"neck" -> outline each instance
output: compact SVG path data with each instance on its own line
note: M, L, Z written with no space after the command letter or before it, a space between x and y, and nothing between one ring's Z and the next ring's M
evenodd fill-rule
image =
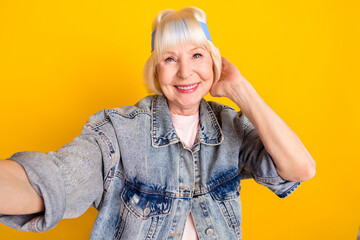
M182 115L184 116L195 115L199 110L199 108L200 104L195 105L187 108L185 107L178 107L171 104L168 105L169 109L169 112L172 114Z

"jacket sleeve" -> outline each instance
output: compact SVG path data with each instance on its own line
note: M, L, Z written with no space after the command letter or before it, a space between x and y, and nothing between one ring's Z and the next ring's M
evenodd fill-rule
M104 133L95 130L88 124L83 127L81 135L77 137L70 143L64 146L56 152L49 152L45 154L40 152L22 152L14 154L9 160L17 161L24 168L33 187L43 198L45 206L45 211L41 213L28 215L0 215L0 222L16 229L24 231L41 232L51 229L63 218L74 218L79 216L85 212L90 206L97 208L101 201L103 192L104 166L104 159L111 155L108 143L104 139Z
M291 194L302 182L293 182L282 179L280 175L277 173L274 162L272 158L265 148L257 131L248 119L243 115L241 116L242 120L241 121L244 127L243 130L243 140L240 151L240 162L243 163L242 174L243 178L252 178L258 183L267 187L278 196L281 198L284 198Z

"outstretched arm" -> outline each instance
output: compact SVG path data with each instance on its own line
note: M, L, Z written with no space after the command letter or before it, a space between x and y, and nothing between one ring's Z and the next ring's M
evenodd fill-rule
M16 162L7 160L0 160L0 214L9 215L16 215L29 214L36 213L44 211L44 204L43 200L34 189L30 183L26 173L22 166Z
M292 130L263 100L248 81L244 78L236 67L225 58L223 56L222 61L222 71L220 80L213 85L210 91L211 95L215 97L227 97L236 103L246 117L247 117L258 132L263 143L267 151L271 156L274 161L278 173L283 179L291 181L304 181L312 178L315 174L315 162L296 134Z

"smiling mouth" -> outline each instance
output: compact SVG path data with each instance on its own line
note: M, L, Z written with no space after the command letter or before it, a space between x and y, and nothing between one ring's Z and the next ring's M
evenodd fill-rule
M200 83L194 83L196 84L186 85L182 85L180 86L181 85L174 86L177 88L181 90L189 90L194 88Z

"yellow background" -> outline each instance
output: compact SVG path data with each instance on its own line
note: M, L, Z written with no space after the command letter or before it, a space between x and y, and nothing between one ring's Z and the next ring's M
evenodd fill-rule
M179 9L185 6L196 6L203 9L208 15L208 24L214 43L225 57L234 63L267 103L298 135L317 162L317 174L313 179L303 183L292 195L285 199L280 199L267 189L250 180L244 181L241 195L243 206L243 236L244 240L279 239L356 239L360 224L360 212L359 175L360 171L359 142L359 105L360 9L358 1L321 1L317 0L291 1L228 1L114 1L76 0L48 1L44 0L18 1L9 1L0 2L0 124L1 128L0 159L6 159L16 152L27 150L45 152L58 149L78 135L89 116L102 109L134 104L146 94L142 81L142 68L150 53L151 22L158 12L165 8ZM19 232L0 224L0 239L88 239L96 214L93 208L77 219L62 220L53 230L41 234ZM234 106L231 102L225 99L215 99L220 102Z

